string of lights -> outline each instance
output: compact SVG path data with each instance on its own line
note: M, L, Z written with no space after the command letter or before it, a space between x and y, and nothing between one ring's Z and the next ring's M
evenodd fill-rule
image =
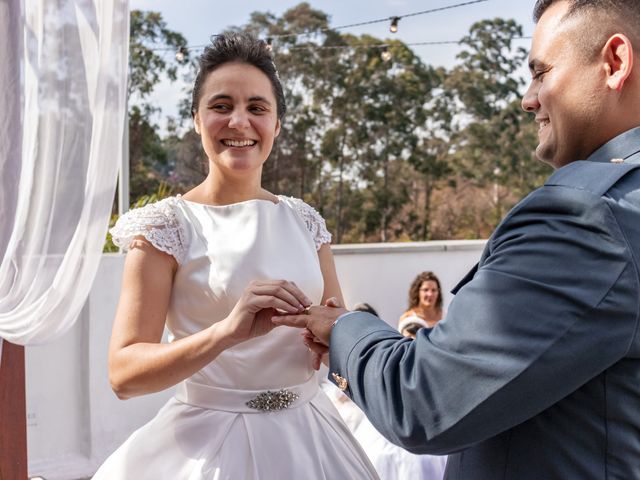
M390 33L397 33L399 21L403 18L410 17L432 13L489 1L491 0L474 0L465 2L411 13L400 16L395 16L363 22L356 23L321 29L311 32L294 33L279 35L274 35L265 39L269 49L273 49L273 40L278 39L305 36L309 36L313 34L373 24L383 22L390 21ZM381 60L388 61L392 59L392 54L390 50L391 44L385 43L380 43L376 44L340 45L289 46L288 50L314 50L323 49L327 50L356 49L381 49ZM443 41L429 41L405 43L405 46L459 45L461 40L445 40ZM183 62L189 50L205 48L207 45L196 45L194 46L180 46L176 52L175 57L178 62ZM530 36L511 37L512 40L531 40ZM151 51L169 50L173 47L161 47Z
M430 14L438 12L486 2L490 0L472 0L464 2L446 6L411 13L398 16L393 16L362 22L321 29L310 32L294 33L278 35L272 35L273 39L312 35L318 33L322 33L333 30L339 30L386 22L390 22L390 26L389 29L391 33L397 33L398 29L398 24L401 19L416 16Z
M379 44L364 44L350 45L328 46L324 46L320 45L312 47L310 46L294 46L289 48L292 50L304 50L325 49L329 50L350 49L381 49L381 59L387 61L391 60L392 54L389 48L393 46L388 43L381 43ZM459 40L449 40L445 41L434 41L416 42L404 43L405 46L422 46L445 45L458 45L462 42ZM532 37L528 36L520 36L516 37L512 37L511 40L531 40Z
M322 45L310 46L294 46L288 48L292 50L305 49L349 49L372 48L380 48L391 47L394 45L387 43L380 43L376 44L367 44L345 45L326 46ZM403 43L403 45L410 46L419 46L442 45L453 45L460 44L461 40L445 40L443 41L431 41L417 42ZM520 36L516 37L511 37L511 40L529 40L533 37L527 36Z
M388 61L393 57L389 49L392 45L388 43L378 43L376 44L337 45L291 46L288 50L345 50L368 49L380 49L382 59ZM456 45L461 44L461 40L444 40L442 41L429 41L404 43L403 45L411 47L416 46ZM176 53L176 61L183 62L186 57L186 51L182 46ZM512 40L531 40L532 36L519 36L510 38Z
M454 9L490 1L491 0L470 0L468 1L454 4L406 14L393 16L367 21L331 27L324 28L312 31L282 34L269 36L266 40L267 44L272 46L274 40L297 37L309 36L326 32L331 31L341 30L385 22L390 22L389 29L391 33L398 33L400 19L429 14ZM185 60L187 51L205 48L207 44L202 45L180 46L176 52L176 59L181 62ZM174 47L158 47L149 49L152 51L163 51L174 50Z

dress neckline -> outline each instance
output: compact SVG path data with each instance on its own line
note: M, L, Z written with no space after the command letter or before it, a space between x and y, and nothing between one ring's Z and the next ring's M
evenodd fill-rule
M185 199L180 193L175 197L188 204L196 205L207 208L216 209L223 209L253 203L267 203L276 206L280 205L282 203L282 199L280 195L276 195L278 202L266 199L255 198L223 205L214 205L206 204Z
M444 311L441 307L440 309L440 313L441 313L440 319L433 321L434 320L429 320L427 319L413 308L409 310L413 315L423 320L428 326L428 328L432 328L440 321L444 318Z

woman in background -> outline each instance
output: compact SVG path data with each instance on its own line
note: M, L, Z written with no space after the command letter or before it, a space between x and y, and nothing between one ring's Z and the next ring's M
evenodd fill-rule
M427 271L419 274L412 283L409 290L409 300L408 310L403 313L398 322L399 329L402 333L400 326L408 326L419 325L426 328L433 328L444 316L442 305L443 301L442 299L441 286L439 279L433 272Z

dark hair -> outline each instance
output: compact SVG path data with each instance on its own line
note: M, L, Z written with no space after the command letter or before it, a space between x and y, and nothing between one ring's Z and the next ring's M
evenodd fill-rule
M601 12L610 15L619 17L631 22L636 28L640 23L640 2L637 0L565 0L569 2L569 8L565 17L566 18L588 11L595 12ZM533 20L537 23L548 8L561 0L537 0L533 12Z
M202 54L198 59L199 68L194 83L191 108L192 116L196 114L201 95L202 87L208 75L217 68L225 63L238 62L249 64L261 70L267 77L271 83L277 106L277 115L280 120L285 116L286 110L285 98L283 90L271 52L266 42L257 39L248 33L240 32L235 32L213 36L211 45L207 46Z
M366 303L357 303L353 308L354 311L358 311L370 313L378 317L380 317L379 316L377 312L370 304Z
M636 17L640 12L638 0L566 0L570 3L567 17L588 10L597 11L597 10L609 13L616 13L623 15L627 18L632 17ZM563 0L538 0L534 6L533 19L537 23L548 8L553 4Z
M437 276L432 271L427 271L419 274L412 283L409 290L409 309L415 308L419 303L419 291L422 284L426 281L433 281L437 284L438 292L438 297L436 303L436 309L442 309L442 291L440 282Z
M596 14L599 18L594 18L589 24L585 24L577 43L589 59L599 52L607 38L617 32L626 34L637 48L640 44L640 36L637 31L640 24L640 0L566 0L569 4L568 9L562 20L570 19L582 14ZM534 22L538 23L548 8L562 0L537 0L533 12Z
M422 328L426 328L421 325L421 324L415 322L409 323L407 323L400 333L406 332L411 335L416 335L418 331Z

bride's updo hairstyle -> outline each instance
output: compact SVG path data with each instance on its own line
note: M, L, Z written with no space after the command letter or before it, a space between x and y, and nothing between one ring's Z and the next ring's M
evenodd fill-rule
M207 46L198 60L199 68L193 87L191 111L193 116L197 111L201 95L202 87L208 75L221 65L233 62L245 63L254 66L263 72L271 83L277 106L277 115L280 120L285 116L286 110L285 98L282 86L274 63L273 56L266 42L259 40L247 33L234 32L213 36L211 45Z

